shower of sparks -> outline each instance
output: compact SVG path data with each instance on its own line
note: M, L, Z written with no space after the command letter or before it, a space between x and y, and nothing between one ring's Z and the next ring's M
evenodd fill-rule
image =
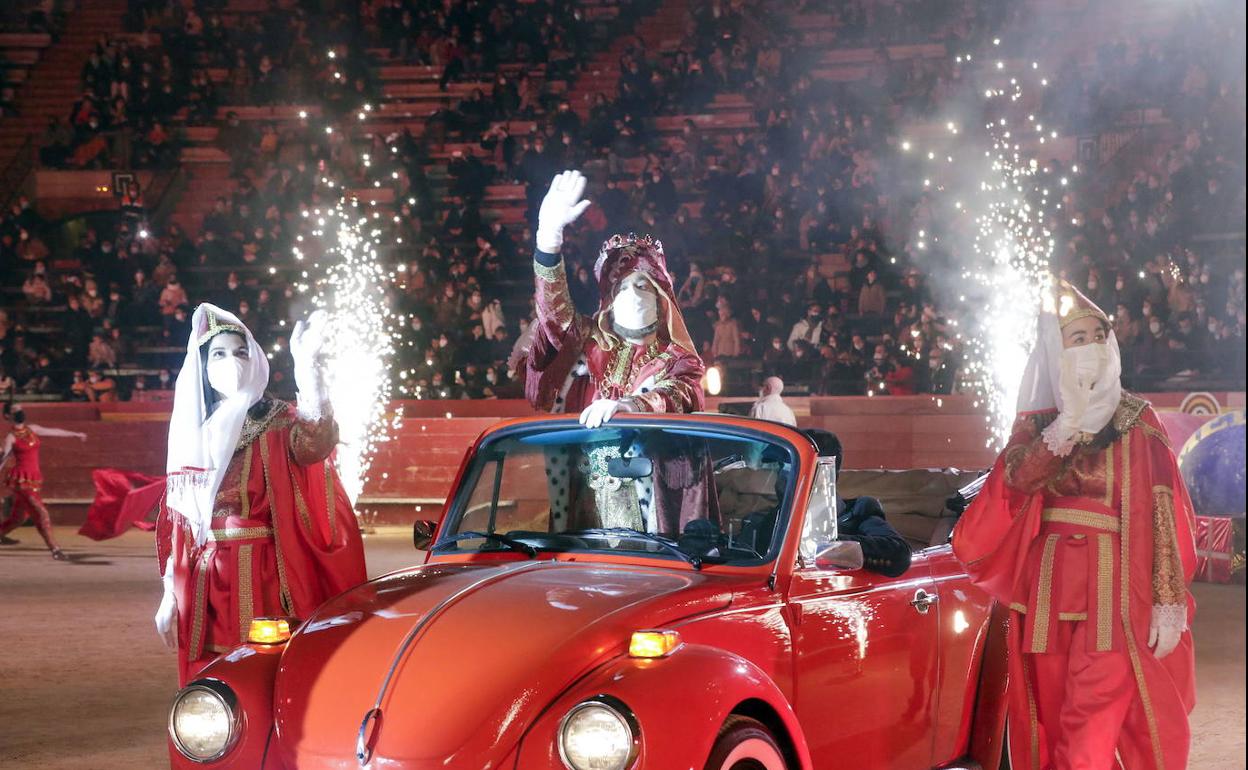
M1046 224L1051 210L1061 210L1061 197L1070 180L1066 177L1054 178L1053 171L1034 155L1049 149L1059 133L1045 127L1035 114L1020 114L1030 98L1024 87L1022 75L1012 76L1004 62L996 62L994 73L1001 82L981 92L987 120L979 142L960 135L956 123L948 123L940 152L919 150L929 158L952 158L958 175L978 177L972 189L964 183L935 184L936 191L960 195L948 201L953 226L965 233L959 244L970 244L970 254L958 254L961 276L958 300L963 327L954 322L954 336L965 344L963 380L975 397L974 407L984 407L990 433L988 447L1003 447L1014 421L1020 379L1034 341L1040 299L1052 282L1050 260L1056 240ZM934 233L919 232L912 241L921 251L937 240ZM1026 75L1043 89L1049 81L1030 71ZM920 189L932 190L932 178L924 178ZM935 163L924 169L933 176L941 172ZM902 149L909 152L919 149L907 141Z
M385 412L389 404L391 387L390 364L394 352L395 320L388 308L386 291L390 278L377 254L381 231L375 228L354 200L341 200L332 208L313 209L309 218L316 224L311 233L320 243L319 263L324 268L312 285L314 305L328 310L329 390L342 445L337 456L337 467L346 491L354 505L366 482L377 443L385 441L389 428L397 427L396 418L387 419ZM297 259L305 256L296 248Z

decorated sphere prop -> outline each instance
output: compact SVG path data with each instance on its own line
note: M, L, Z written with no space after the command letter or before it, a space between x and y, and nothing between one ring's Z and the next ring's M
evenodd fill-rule
M1196 515L1244 517L1245 513L1245 410L1237 410L1222 414L1206 423L1188 438L1178 453L1179 469L1188 489Z

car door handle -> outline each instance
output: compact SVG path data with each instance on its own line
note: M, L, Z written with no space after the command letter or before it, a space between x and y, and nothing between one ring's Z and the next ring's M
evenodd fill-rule
M922 589L918 589L910 603L920 614L925 614L929 611L930 606L938 601L938 595L929 593Z

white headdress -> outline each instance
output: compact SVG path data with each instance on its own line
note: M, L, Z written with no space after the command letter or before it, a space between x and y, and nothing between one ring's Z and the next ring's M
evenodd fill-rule
M194 310L184 363L177 379L169 433L167 464L167 505L190 522L200 544L206 539L221 482L238 442L248 410L260 400L268 383L269 367L267 357L245 325L232 314L205 302ZM249 355L238 392L226 398L215 399L215 408L209 413L209 392L201 350L215 336L224 332L237 333L246 340Z
M1056 297L1047 297L1038 319L1037 338L1024 372L1018 395L1017 413L1054 409L1063 412L1061 388L1063 353L1062 329L1071 323L1085 317L1096 317L1104 324L1106 332L1106 361L1103 373L1092 389L1088 405L1078 421L1077 431L1071 432L1074 426L1046 431L1046 440L1055 452L1072 441L1078 432L1096 434L1110 422L1121 399L1121 360L1119 346L1107 316L1090 300L1063 280L1057 288Z

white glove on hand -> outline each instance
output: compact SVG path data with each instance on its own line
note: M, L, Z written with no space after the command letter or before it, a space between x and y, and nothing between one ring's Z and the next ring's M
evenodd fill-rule
M168 649L176 649L177 643L177 623L178 611L176 597L171 587L167 585L154 618L158 634Z
M312 420L319 419L329 412L329 399L324 376L326 339L324 330L329 316L322 308L311 313L307 321L297 321L290 337L290 349L294 364L294 372L298 396L298 412L302 418Z
M582 411L579 417L579 422L586 427L593 429L599 427L607 422L618 412L634 412L635 408L631 402L626 400L599 399L592 403Z
M1181 604L1174 605L1153 605L1151 613L1148 646L1153 649L1155 657L1160 660L1173 652L1179 642L1183 632L1186 628L1186 606Z
M1046 445L1055 455L1066 456L1072 449L1081 430L1081 423L1090 403L1095 382L1095 374L1080 370L1073 355L1067 355L1074 349L1069 349L1060 356L1060 366L1059 389L1062 401L1061 411L1056 420L1042 432Z
M562 245L564 228L576 220L590 205L590 200L580 200L586 185L586 179L579 171L565 171L555 176L539 210L536 248L544 253L558 254Z

